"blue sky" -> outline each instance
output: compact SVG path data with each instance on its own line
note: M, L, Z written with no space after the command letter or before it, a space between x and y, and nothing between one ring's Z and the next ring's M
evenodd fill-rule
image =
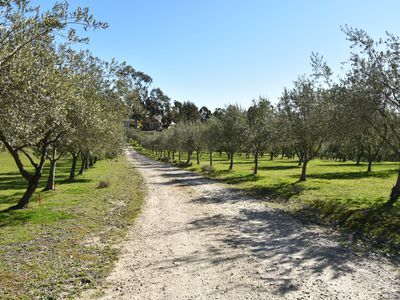
M312 51L322 54L334 71L340 72L341 64L348 57L349 45L339 27L346 24L365 30L374 37L383 37L386 30L400 36L400 1L342 0L285 0L258 0L114 0L70 0L71 7L89 6L97 19L109 22L109 29L88 34L91 40L89 47L95 55L107 60L113 57L120 61L126 61L137 69L149 74L154 79L154 87L160 87L172 100L193 101L199 106L205 105L212 109L236 102L246 108L255 97L266 96L276 103L284 87L290 87L292 81L302 74L310 72L309 58ZM32 1L46 7L54 2L47 0Z

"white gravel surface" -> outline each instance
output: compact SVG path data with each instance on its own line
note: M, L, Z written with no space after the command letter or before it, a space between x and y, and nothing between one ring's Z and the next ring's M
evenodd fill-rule
M338 243L339 238L333 233L317 226L304 225L293 218L268 208L260 202L231 189L224 185L169 165L151 160L129 148L126 155L143 175L147 184L148 195L141 214L122 245L122 253L113 271L107 280L108 284L101 299L367 299L400 299L400 275L399 268L377 256L361 256ZM82 299L91 298L85 295Z

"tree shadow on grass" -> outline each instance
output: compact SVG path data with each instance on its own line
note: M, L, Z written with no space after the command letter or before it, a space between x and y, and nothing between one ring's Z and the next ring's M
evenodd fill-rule
M31 213L27 213L23 211L14 212L10 212L0 211L0 227L15 226L23 224L27 222L32 218L32 214Z
M69 219L75 217L70 213L65 211L57 210L53 210L47 207L43 207L39 209L29 209L6 211L0 211L0 227L9 227L23 225L27 223L37 224L41 224L45 225L62 219Z
M288 201L292 197L300 194L306 189L312 189L310 188L306 188L303 186L298 184L298 181L293 183L279 183L267 186L259 185L252 186L247 188L246 187L242 189L246 194L256 197L263 197L263 198L267 197L273 201L277 201L281 202L284 201Z
M259 170L283 170L298 169L302 167L300 166L294 165L290 166L284 165L286 166L271 166L265 165L267 166L261 166L260 165Z
M14 176L16 177L10 176L3 176L5 177L0 177L0 190L11 190L23 189L27 188L28 184L28 182L20 176Z
M362 162L358 165L356 165L356 162L344 163L346 162L334 162L332 163L319 163L316 165L326 167L324 166L341 167L365 167L363 166L367 167L368 163L366 162ZM377 163L379 162L375 162L371 165L374 166L397 166L399 165L399 163L395 162L383 162Z
M20 192L17 192L10 195L8 195L0 196L0 205L10 205L10 206L17 203L19 199L22 195L24 193Z
M397 173L397 169L389 169L391 170L376 171L370 172L372 173L362 172L335 172L319 174L312 174L312 173L307 175L307 178L316 179L322 179L331 180L335 179L350 180L355 179L372 178L376 178L385 179L390 177L396 174ZM295 178L299 177L296 175L292 175L289 177Z
M68 177L66 177L66 178L57 182L56 180L56 184L59 183L57 184L67 185L77 183L88 183L93 181L91 179L83 178L76 178L76 179L72 181L68 180Z
M246 174L248 175L244 175L230 176L226 178L222 179L223 182L229 184L237 184L245 182L255 182L261 179L259 176L252 174Z

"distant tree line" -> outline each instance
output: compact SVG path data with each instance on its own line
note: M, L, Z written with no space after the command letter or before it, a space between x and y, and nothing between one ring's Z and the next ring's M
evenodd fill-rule
M268 154L271 160L279 155L297 159L302 168L299 180L304 182L307 177L307 165L312 159L320 158L344 161L351 160L357 165L362 161L368 162L366 172L372 171L374 161L389 160L400 160L400 38L389 33L385 39L373 40L365 31L344 26L343 30L351 44L352 51L349 58L345 75L337 80L333 79L332 71L322 57L315 53L311 55L312 74L300 76L290 89L285 89L277 105L272 105L268 99L261 98L257 100L246 110L237 105L229 105L223 109L218 109L213 113L209 112L202 119L200 111L192 104L175 102L174 106L164 110L165 130L149 134L131 133L140 144L164 157L181 161L183 152L187 153L187 163L191 162L196 152L196 163L200 163L201 152L209 152L209 164L212 165L212 152L226 153L230 162L229 169L234 167L234 156L240 153L254 157L254 175L258 172L258 157ZM386 206L391 208L400 196L400 168L397 179L392 189ZM168 128L171 120L178 124ZM157 102L160 107L162 102L159 96Z

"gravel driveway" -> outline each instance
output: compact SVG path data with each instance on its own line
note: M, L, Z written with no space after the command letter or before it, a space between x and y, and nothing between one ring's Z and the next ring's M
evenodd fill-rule
M148 196L142 212L122 246L122 254L113 271L107 280L108 286L102 299L366 299L400 299L400 273L398 268L378 257L362 257L338 243L338 236L322 227L305 225L288 216L268 208L259 201L230 189L224 185L189 172L149 159L129 148L126 155L143 175L148 187Z

